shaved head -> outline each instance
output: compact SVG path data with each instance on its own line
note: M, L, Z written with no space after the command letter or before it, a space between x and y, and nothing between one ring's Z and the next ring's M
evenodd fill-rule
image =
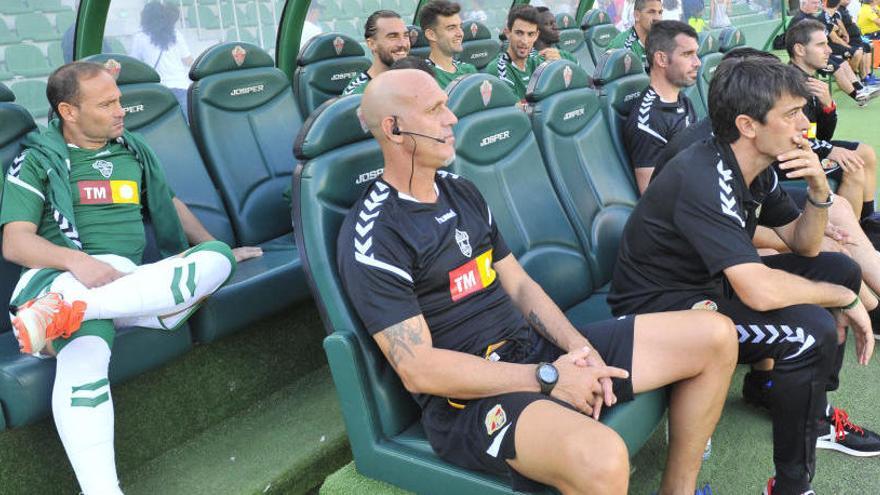
M395 116L405 118L409 112L416 108L420 99L424 99L425 88L441 90L435 80L423 71L415 69L401 69L384 72L370 82L364 93L361 104L361 115L374 137L381 142L385 136L381 126L381 121L385 118Z
M419 69L399 69L383 72L369 83L361 100L360 117L381 146L385 164L384 179L400 190L414 192L421 183L428 195L433 194L432 184L435 170L451 163L455 154L452 126L458 121L446 105L447 95L430 75Z

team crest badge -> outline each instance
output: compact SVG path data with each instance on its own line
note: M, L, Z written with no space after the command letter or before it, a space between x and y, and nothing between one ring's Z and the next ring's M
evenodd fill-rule
M563 27L567 29L570 23L570 20L568 16L564 16L563 19Z
M479 29L478 25L476 23L472 23L470 29L470 31L472 35L472 37L476 37L477 34Z
M605 21L605 14L602 12L601 11L598 15L598 21L602 23L606 22Z
M711 49L713 44L713 39L710 35L707 40L707 45L709 49Z
M417 30L413 29L409 31L409 35L410 41L411 46L415 46L418 41L419 34Z
M626 54L624 58L624 67L626 74L630 71L632 64L632 59L630 55L631 54Z
M702 310L717 311L718 307L716 303L712 300L706 299L707 300L702 300L695 303L691 308L695 310Z
M235 63L239 67L241 67L245 60L247 54L246 50L239 45L237 45L232 49L231 54Z
M333 46L337 55L341 55L345 45L345 40L341 37L337 36L334 40L333 42Z
M467 232L455 229L455 239L461 251L464 256L469 258L472 254L472 250L471 246L469 242L469 236Z
M492 92L492 84L486 79L480 86L480 92L484 106L488 106L491 100Z
M736 43L739 43L741 38L741 33L740 31L736 31Z
M111 177L113 169L113 164L110 162L102 160L98 160L92 164L92 168L100 172L105 179L109 179Z
M572 80L573 72L570 66L565 66L563 70L563 79L565 88L568 88L570 85Z
M488 435L491 435L502 428L507 422L506 414L500 404L496 404L487 414L485 418L485 425Z
M107 60L104 64L104 68L112 75L115 80L118 79L119 75L121 71L121 64L116 60L111 58Z

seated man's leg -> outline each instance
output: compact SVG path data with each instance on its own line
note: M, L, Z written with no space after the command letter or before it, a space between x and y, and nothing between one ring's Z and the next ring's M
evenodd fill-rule
M114 319L118 326L138 325L155 328L174 329L188 317L199 302L214 292L231 277L236 265L234 256L228 246L218 241L210 241L191 248L180 255L137 267L125 276L101 287L87 289L71 275L63 279L64 283L53 284L52 290L62 293L67 300L78 300L86 303L84 320L99 319ZM110 258L120 260L117 256L99 255L98 258L109 262Z
M83 323L80 329L72 338L53 341L54 347L58 350L56 374L52 395L52 411L57 430L81 489L85 495L98 494L121 494L118 484L115 462L114 437L114 413L108 377L108 368L115 329L112 320L91 320Z
M749 363L768 358L774 359L773 388L768 400L773 423L774 461L776 469L776 487L774 494L800 493L808 489L815 471L815 443L818 421L823 414L825 405L825 391L837 347L836 321L827 310L814 305L798 305L762 313L752 310L736 299L719 300L719 311L731 317L736 324L739 336L740 362Z
M713 311L694 310L640 315L636 317L634 339L632 381L635 394L671 384L669 412L669 450L660 493L682 493L682 489L695 486L705 446L720 417L733 371L737 361L737 333L729 319Z

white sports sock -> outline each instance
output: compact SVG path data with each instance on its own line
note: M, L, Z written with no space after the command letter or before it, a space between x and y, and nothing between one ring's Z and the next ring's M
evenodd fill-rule
M134 324L159 328L173 328L175 322L184 318L188 312L184 311L215 291L228 279L233 267L228 257L214 251L200 250L181 257L167 258L158 262L137 267L125 276L99 288L87 289L68 273L60 275L52 285L52 290L61 292L67 300L83 300L87 305L84 320L101 319L114 319L117 326ZM99 255L95 257L108 262L119 256ZM164 315L175 315L167 321L156 319Z
M107 379L110 354L110 349L104 340L95 336L85 336L72 340L58 353L56 375L52 396L52 409L57 430L84 495L121 495L115 465L114 436L114 416L109 384Z

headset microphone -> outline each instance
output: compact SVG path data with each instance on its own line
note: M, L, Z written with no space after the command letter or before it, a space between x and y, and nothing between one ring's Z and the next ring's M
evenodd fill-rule
M448 142L446 138L440 138L419 133L401 130L398 125L396 116L394 116L394 122L391 131L393 135L406 135L423 137L429 139L433 140L440 143L444 143Z

